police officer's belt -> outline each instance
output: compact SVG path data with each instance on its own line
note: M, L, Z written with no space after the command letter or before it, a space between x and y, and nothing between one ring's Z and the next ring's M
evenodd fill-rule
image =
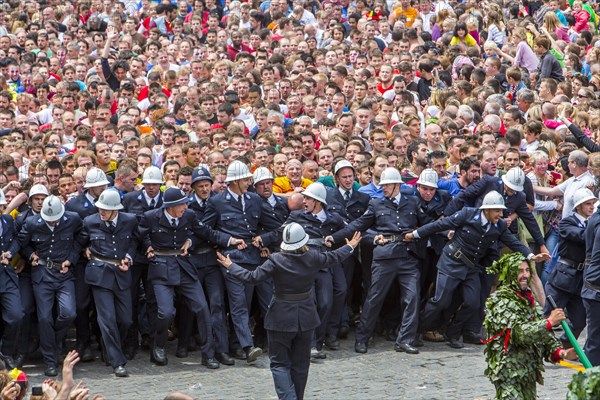
M92 255L92 260L94 260L110 264L118 267L121 263L120 260L112 259L104 257L100 257L95 255Z
M193 250L191 253L191 254L198 255L205 254L209 253L214 250L214 248L210 246L202 246L198 248Z
M324 246L325 244L324 239L322 238L316 238L312 239L309 239L306 244L309 245Z
M584 286L596 292L600 293L600 286L596 285L595 285L591 283L586 280L584 280Z
M181 249L168 249L164 250L154 250L154 255L163 256L177 256L182 254L182 253Z
M399 242L403 242L405 237L405 234L389 234L387 235L383 235L383 237L386 242L385 244L390 243Z
M48 260L39 259L38 261L38 265L44 267L48 269L52 269L57 271L61 271L62 262L54 262L53 260L47 259Z
M453 243L450 243L448 246L451 252L451 255L456 258L459 259L465 263L468 267L473 268L475 267L475 265L461 250L456 247L455 247Z
M572 260L561 257L560 256L559 262L576 269L576 270L581 271L584 269L585 263L585 262L578 263Z
M309 299L311 296L311 291L307 291L309 292L299 293L274 293L273 296L275 300L286 301L297 301Z

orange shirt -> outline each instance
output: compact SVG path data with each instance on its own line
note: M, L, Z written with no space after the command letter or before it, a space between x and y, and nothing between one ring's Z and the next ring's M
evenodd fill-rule
M410 7L410 8L406 10L402 10L402 8L400 7L396 9L396 18L397 20L400 15L404 15L406 17L406 21L405 26L408 28L412 27L413 24L415 20L418 15L418 11L414 8Z

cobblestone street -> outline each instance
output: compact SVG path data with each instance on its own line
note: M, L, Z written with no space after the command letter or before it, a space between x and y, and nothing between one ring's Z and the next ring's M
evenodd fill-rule
M308 399L493 399L494 389L483 373L485 364L482 352L483 346L467 345L463 350L453 350L442 343L427 343L418 356L393 352L391 343L379 337L366 355L356 354L353 349L354 342L353 337L343 341L341 350L328 353L327 361L312 363L306 395ZM103 393L107 399L147 400L162 399L167 393L176 390L185 392L198 399L276 399L268 364L268 357L264 355L252 365L236 359L236 366L210 370L200 365L200 352L193 352L188 359L179 359L174 356L176 342L170 342L169 347L169 366L159 367L150 364L148 352L139 352L135 359L127 364L130 378L115 378L112 369L104 366L97 357L95 362L78 364L75 371L75 381L83 380L93 393ZM559 366L547 365L545 376L546 386L538 386L539 399L564 399L572 376L576 371ZM34 386L44 379L42 365L28 365L24 368Z

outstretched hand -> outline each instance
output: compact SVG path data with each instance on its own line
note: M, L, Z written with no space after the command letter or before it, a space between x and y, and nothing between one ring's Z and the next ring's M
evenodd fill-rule
M225 256L220 252L217 252L217 260L223 267L228 268L229 268L232 263L233 265L233 262L231 260L229 255Z
M346 239L346 243L351 246L355 249L359 244L361 239L361 233L360 231L356 231L351 239Z

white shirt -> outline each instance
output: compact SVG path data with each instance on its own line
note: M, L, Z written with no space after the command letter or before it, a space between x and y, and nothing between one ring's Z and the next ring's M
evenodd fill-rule
M564 203L562 213L562 217L565 218L573 214L573 209L574 201L573 197L575 193L578 189L587 187L587 186L595 184L595 178L591 175L589 171L585 172L577 177L572 177L557 186L563 194Z

